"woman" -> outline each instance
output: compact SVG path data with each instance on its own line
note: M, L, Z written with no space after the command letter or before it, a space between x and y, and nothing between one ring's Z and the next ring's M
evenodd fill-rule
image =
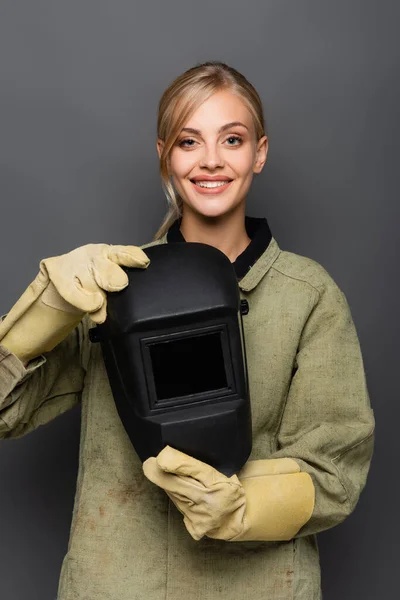
M39 274L0 325L0 431L4 438L21 436L82 400L82 427L79 471L69 547L61 573L59 600L216 599L316 600L321 597L318 551L315 534L343 521L353 510L365 484L372 453L374 423L357 335L345 296L322 266L311 259L281 250L271 234L266 219L245 216L246 198L254 175L262 171L267 155L262 105L256 90L240 73L220 62L195 66L176 79L163 94L159 108L157 148L163 185L169 201L169 211L153 242L141 247L90 244L64 255L42 260ZM241 296L251 307L244 321L253 422L253 452L242 472L229 479L201 462L167 447L156 457L148 459L142 467L118 418L98 344L89 344L88 329L106 318L106 292L126 287L127 277L119 265L148 268L145 247L173 241L196 241L216 246L229 257L236 271Z

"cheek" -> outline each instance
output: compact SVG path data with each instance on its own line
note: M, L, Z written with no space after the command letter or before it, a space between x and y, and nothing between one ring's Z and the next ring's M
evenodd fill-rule
M253 168L255 157L253 153L247 151L242 153L238 153L233 157L232 166L240 176L245 176L253 172Z
M170 162L170 166L171 174L179 178L187 176L193 168L196 163L193 157L188 154L182 154L178 156L172 152Z

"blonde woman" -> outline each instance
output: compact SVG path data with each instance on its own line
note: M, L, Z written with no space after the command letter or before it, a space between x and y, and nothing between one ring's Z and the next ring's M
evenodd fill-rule
M345 296L322 266L312 259L279 249L265 218L246 217L246 200L254 175L261 173L267 158L268 140L265 134L262 103L254 87L234 69L220 62L207 62L188 70L169 85L159 103L157 148L162 182L169 204L168 213L153 241L141 247L89 244L63 255L42 260L38 275L0 324L0 431L3 438L20 437L81 401L82 423L79 471L69 547L63 563L58 600L233 600L316 600L321 597L319 558L315 534L342 522L353 510L366 481L373 448L374 419L369 400L359 342ZM116 411L99 346L90 344L88 330L106 318L106 292L124 289L128 280L120 265L148 268L147 246L172 242L203 242L221 249L234 265L242 299L248 300L249 310L244 322L253 423L253 452L243 470L229 479L203 463L168 447L141 465Z

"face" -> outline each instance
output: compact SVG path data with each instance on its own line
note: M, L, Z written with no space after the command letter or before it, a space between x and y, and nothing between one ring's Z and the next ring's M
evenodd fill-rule
M252 115L241 99L229 91L224 90L215 93L201 105L184 126L171 151L169 167L174 186L184 203L183 212L188 211L209 217L218 217L235 210L245 201L254 173L261 172L267 157L268 143L266 135L257 141ZM163 141L158 140L157 147L159 155L161 154Z

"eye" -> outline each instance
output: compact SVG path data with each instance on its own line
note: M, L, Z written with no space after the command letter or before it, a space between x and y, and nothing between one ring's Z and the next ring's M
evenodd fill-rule
M185 143L186 145L188 142L192 142L196 141L190 138L186 138L188 139L181 140L178 145L181 147L185 147ZM189 147L192 147L193 145L194 144L189 144Z
M231 145L239 145L243 140L243 138L235 135L236 136L230 136L226 139L229 140L234 140L238 142L238 144L228 144Z

